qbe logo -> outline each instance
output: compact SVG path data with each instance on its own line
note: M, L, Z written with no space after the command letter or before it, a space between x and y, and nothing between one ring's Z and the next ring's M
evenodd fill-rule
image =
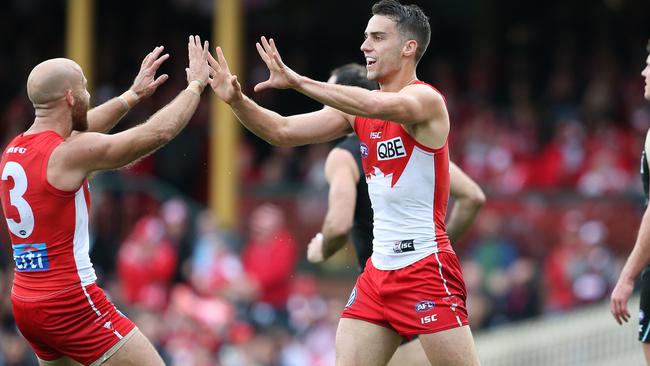
M392 139L388 140L381 141L377 143L377 158L379 161L400 158L406 156L406 151L400 136Z

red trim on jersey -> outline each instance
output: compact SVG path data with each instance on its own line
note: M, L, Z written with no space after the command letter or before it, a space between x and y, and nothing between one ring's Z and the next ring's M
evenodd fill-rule
M451 243L446 231L446 213L448 206L450 187L449 164L448 154L434 154L433 158L434 170L434 184L436 188L434 191L433 205L434 209L433 213L433 220L435 228L435 235L439 251L444 251L448 249L452 252ZM447 174L440 174L440 172L447 172Z

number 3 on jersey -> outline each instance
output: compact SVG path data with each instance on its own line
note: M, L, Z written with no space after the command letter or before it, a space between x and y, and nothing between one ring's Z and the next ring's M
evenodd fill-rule
M34 227L34 217L32 209L23 196L27 189L28 184L27 180L27 176L23 167L17 162L7 162L2 172L2 180L8 180L8 176L12 178L14 182L14 186L9 192L10 204L16 208L18 212L20 221L18 222L10 218L6 219L9 230L15 235L23 239L28 237L32 234Z

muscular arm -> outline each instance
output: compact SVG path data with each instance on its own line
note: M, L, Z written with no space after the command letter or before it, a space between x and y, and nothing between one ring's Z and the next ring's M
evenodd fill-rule
M329 258L346 244L349 232L353 225L357 191L356 187L360 174L354 158L350 152L336 147L328 155L325 166L325 174L329 185L328 208L320 235L316 235L308 245L308 259L315 264Z
M220 47L217 47L217 59L209 54L208 59L211 69L211 77L210 84L217 97L227 103L240 121L244 126L259 137L276 146L295 146L328 141L346 134L352 131L352 117L331 108L324 108L318 111L310 113L284 117L275 112L262 107L242 93L241 86L236 76L231 73L227 62Z
M479 185L470 178L457 166L450 161L450 195L455 198L455 202L446 225L448 234L451 241L454 242L464 233L474 220L479 210L486 200L485 195Z
M208 46L207 42L201 48L199 36L190 36L188 46L189 66L186 70L188 85L172 102L157 112L143 124L114 135L108 135L92 132L80 133L67 139L53 150L47 165L47 179L54 186L62 190L69 191L75 190L92 171L120 168L155 151L176 136L187 123L197 108L203 89L209 78L209 68L207 64Z
M620 274L620 278L628 282L633 283L636 278L650 261L650 209L646 208L644 215L643 215L636 241L632 251L629 256Z
M97 133L81 133L71 137L53 151L48 166L48 180L56 187L63 190L73 190L93 171L119 168L129 164L153 152L174 138L188 122L198 106L200 90L193 82L169 104L157 112L146 122L138 126L114 135L108 135ZM194 92L190 91L191 88L195 88Z
M628 301L633 291L635 280L644 268L650 261L650 206L649 205L643 216L636 241L632 251L626 261L611 296L610 309L614 317L620 325L623 321L627 322L630 316L627 306Z
M294 89L307 96L324 104L349 114L398 122L404 124L414 124L430 122L440 115L444 109L444 102L441 95L433 91L430 87L423 85L408 85L398 92L375 92L359 87L340 85L321 82L302 76Z
M282 60L273 39L268 40L262 36L260 42L256 46L259 54L269 69L270 75L268 80L256 85L255 92L267 88L292 88L305 95L326 105L342 111L348 114L382 119L407 124L433 123L447 121L446 110L442 96L426 85L416 84L407 85L397 92L374 92L358 87L340 85L316 81L300 75L285 65Z
M323 244L322 251L324 259L328 258L341 248L346 242L353 223L357 192L356 186L360 176L355 160L350 152L343 149L335 148L330 153L327 159L325 167L326 178L329 184L328 205L328 209L322 229L322 236Z
M351 125L344 114L331 108L324 108L319 111L286 117L282 116L275 112L260 106L249 98L242 94L242 98L230 104L234 113L242 124L257 136L276 146L296 146L329 141L353 131Z
M88 125L87 132L95 132L104 133L109 132L130 109L116 97L115 97L98 106L95 107L88 111L87 117ZM127 103L132 107L137 103L137 99L127 92L122 95L123 98L128 98Z

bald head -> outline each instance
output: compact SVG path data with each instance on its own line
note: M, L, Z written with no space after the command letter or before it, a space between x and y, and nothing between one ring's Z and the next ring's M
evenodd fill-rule
M81 68L78 64L71 60L63 58L57 58L44 61L33 68L28 78L27 85L28 96L35 107L45 106L58 99L63 98L68 90L76 90L84 88L84 77Z

